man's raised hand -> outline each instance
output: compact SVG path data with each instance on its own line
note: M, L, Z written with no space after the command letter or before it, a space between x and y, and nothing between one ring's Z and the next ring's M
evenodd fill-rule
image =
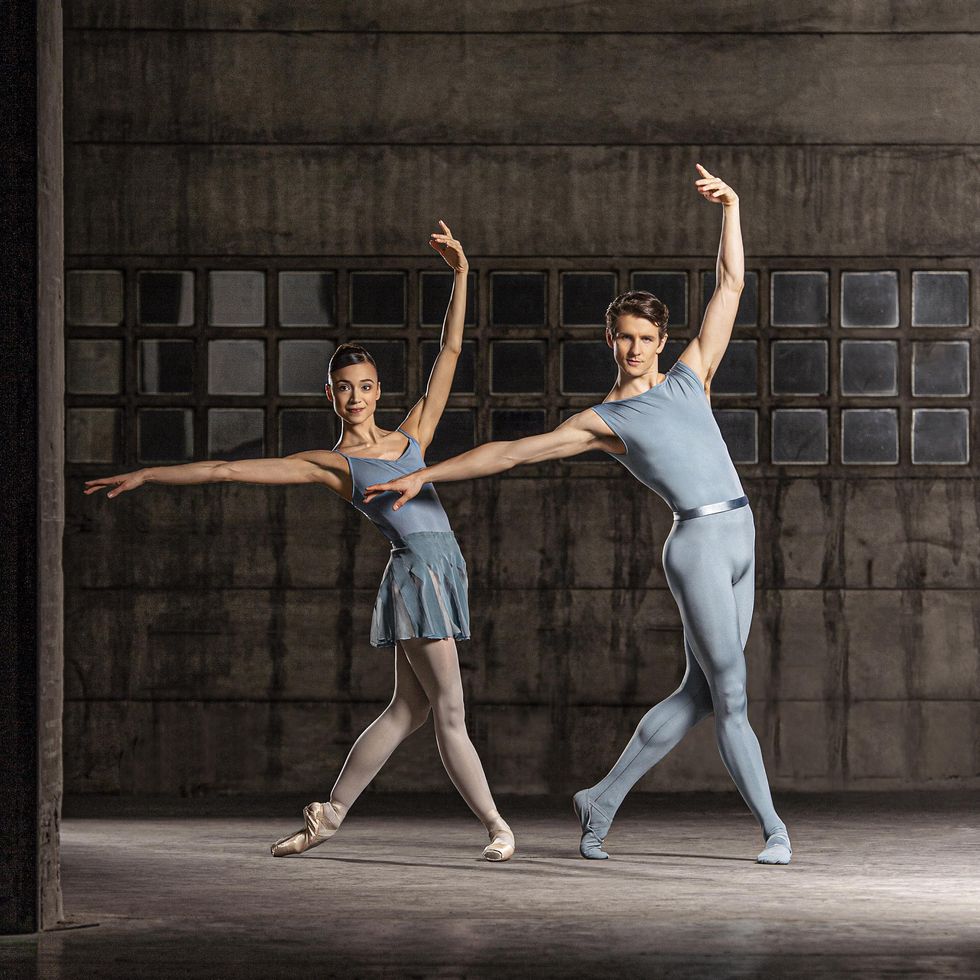
M715 203L721 203L727 205L735 204L738 200L738 196L731 187L719 178L711 174L701 164L694 164L701 177L694 182L698 191L705 199Z

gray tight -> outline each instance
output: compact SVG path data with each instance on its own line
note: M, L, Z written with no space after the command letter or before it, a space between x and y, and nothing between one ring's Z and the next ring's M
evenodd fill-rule
M774 809L760 748L747 716L744 647L748 636L754 601L754 524L750 508L745 508L676 523L665 543L663 561L668 584L681 612L687 667L682 683L672 694L647 712L618 760L608 774L589 791L589 795L610 820L633 785L681 741L688 730L713 713L719 751L728 771L766 836L786 828Z

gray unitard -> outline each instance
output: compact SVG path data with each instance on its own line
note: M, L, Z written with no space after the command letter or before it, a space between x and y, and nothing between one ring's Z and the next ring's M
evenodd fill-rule
M626 454L613 454L634 476L663 498L675 511L675 522L663 548L663 564L668 584L680 610L688 667L679 688L645 715L615 766L587 794L609 821L635 782L679 743L688 730L714 712L718 745L723 761L766 836L785 828L773 807L759 744L747 718L744 649L754 608L754 521L748 505L705 516L689 517L683 512L745 495L697 373L678 360L660 384L636 396L595 406L594 410L623 442Z

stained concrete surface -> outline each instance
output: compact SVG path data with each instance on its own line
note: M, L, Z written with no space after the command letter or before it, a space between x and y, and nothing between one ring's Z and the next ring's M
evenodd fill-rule
M758 867L756 831L739 798L731 795L638 796L629 800L608 842L613 860L590 864L576 857L576 825L565 798L502 801L518 836L519 852L507 865L481 862L482 830L452 796L379 796L364 798L336 839L299 858L275 860L267 855L267 843L298 826L298 800L169 801L103 798L69 801L63 833L65 907L75 925L99 924L0 944L0 973L8 977L257 977L504 977L614 976L629 977L974 977L980 974L980 837L976 795L947 794L798 796L779 799L797 848L794 863L786 868Z

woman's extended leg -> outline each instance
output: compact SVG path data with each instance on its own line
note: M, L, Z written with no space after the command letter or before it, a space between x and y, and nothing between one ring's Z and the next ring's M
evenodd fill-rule
M272 856L286 856L300 853L326 840L336 832L350 807L403 740L425 722L429 712L428 699L401 647L396 645L394 693L391 700L379 717L361 733L351 749L326 803L311 803L304 810L305 828L278 841L272 847Z
M587 858L604 859L608 856L602 848L602 843L624 798L639 779L671 751L683 738L688 731L712 713L712 703L708 683L685 635L687 669L679 687L645 714L618 760L605 777L593 786L576 794L573 803L583 825L580 853Z
M426 693L418 679L401 644L395 649L395 681L392 699L376 720L364 730L353 745L331 791L330 801L342 817L405 738L424 724L429 714L430 706Z
M480 760L466 730L463 692L455 641L451 639L412 639L404 642L407 657L431 704L437 745L444 766L454 785L472 811L484 824L493 840L484 853L491 860L506 860L513 852L513 835L497 810Z

